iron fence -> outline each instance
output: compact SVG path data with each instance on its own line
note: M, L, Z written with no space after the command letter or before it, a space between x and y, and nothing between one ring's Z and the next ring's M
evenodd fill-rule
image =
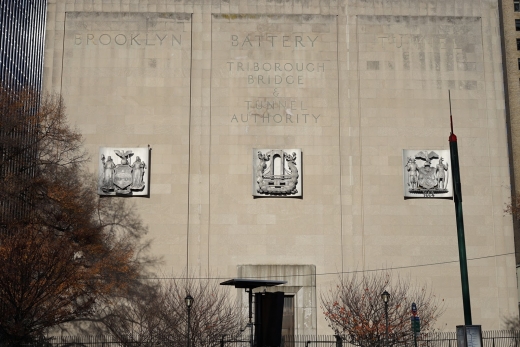
M160 336L129 335L124 337L111 335L95 335L91 336L50 336L38 341L17 344L16 347L153 347L185 347L185 343L173 343L171 338ZM315 335L305 336L300 335L296 336L283 336L281 347L361 347L352 344L334 335ZM520 347L520 331L483 331L483 347ZM457 347L456 332L436 332L438 333L420 334L417 340L417 347ZM233 340L224 338L217 341L213 340L205 343L192 344L192 347L252 347L249 339ZM414 347L413 340L391 345L390 347ZM14 345L8 345L0 341L0 347L9 347Z

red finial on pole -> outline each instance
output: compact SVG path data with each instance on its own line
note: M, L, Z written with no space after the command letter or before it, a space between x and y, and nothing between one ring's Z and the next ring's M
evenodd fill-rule
M450 116L450 124L451 130L449 138L449 142L457 142L457 138L455 134L453 132L453 123L452 119L451 102L451 94L449 89L449 98Z

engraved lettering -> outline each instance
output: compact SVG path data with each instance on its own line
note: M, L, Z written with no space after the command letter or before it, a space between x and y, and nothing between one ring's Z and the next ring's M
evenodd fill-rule
M156 35L160 42L161 47L162 45L163 40L167 37L166 33L163 38L159 38L161 37L157 34Z
M174 45L174 41L175 41L179 44L177 45L181 45L182 36L180 34L178 39L175 35L172 34L172 46Z
M268 112L258 113L254 113L252 114L248 112L247 114L241 113L239 117L238 114L233 114L231 117L231 122L242 123L262 123L267 124L271 123L278 124L283 123L287 124L289 123L293 124L306 123L316 124L319 122L320 114L316 115L307 113L299 114L293 114L288 110L282 110L285 112L276 113L272 114ZM314 119L314 123L309 120L307 123L307 116L312 116L312 119Z
M402 47L403 39L403 35L400 35L400 42L399 47L396 42L396 48L400 48Z
M146 35L145 41L147 46L154 46L155 44L156 43L151 44L147 41L149 40L148 37L148 32Z
M150 34L134 33L130 34L120 33L115 34L105 33L98 34L92 33L87 33L85 34L75 34L74 39L74 45L105 45L103 46L111 45L125 46L126 45L137 45L139 46L143 44L149 46L155 46L158 39L160 45L167 42L166 39L169 34ZM181 44L181 35L176 36L172 34L172 47L176 44ZM142 35L146 36L141 39Z
M314 42L317 40L318 36L315 37L313 41L309 36L307 36L308 38L311 42L311 46L314 47Z
M385 36L381 36L377 38L380 39L381 45L384 49L384 44L385 40L387 37Z
M270 110L299 110L297 109L303 110L307 110L305 106L303 101L291 100L284 100L276 99L271 101L267 100L266 101L258 100L254 101L250 100L245 100L247 110L253 109L257 109L259 110L263 109Z
M115 36L114 41L116 44L121 45L125 45L127 41L127 40L126 36L122 34L119 34ZM125 40L122 42L121 43L121 39L118 40L119 37L121 37Z
M138 45L140 45L140 43L136 40L139 35L139 34L134 35L136 36L131 35L131 44L132 46L134 42Z
M101 34L99 38L99 42L104 45L106 45L110 44L111 40L111 37L107 34ZM103 37L105 37L109 40L103 40Z
M95 45L97 44L93 41L94 37L94 35L92 34L88 34L87 37L87 46L90 40L91 41L92 41L92 44Z
M279 85L285 83L289 85L296 83L300 85L304 85L303 75L289 75L285 76L276 74L278 75L257 75L259 76L251 75L247 76L247 84L268 85L272 84Z
M294 70L298 71L319 72L324 72L325 63L311 63L297 62L293 63L265 62L237 62L229 61L225 63L229 66L228 67L229 71L263 71L267 72L272 71L280 72L284 71L286 72L290 72Z
M231 46L236 47L261 47L265 45L272 47L277 46L287 48L293 47L296 48L300 47L303 48L309 47L314 48L317 40L320 36L308 36L294 35L296 36L288 35L284 35L280 36L267 34L257 35L250 33L243 37L236 34L231 35L230 38Z
M440 39L440 49L441 49L445 50L446 48L446 39Z
M249 41L249 36L246 36L246 38L243 43L242 46L244 46L247 42L252 48L253 46L250 40Z

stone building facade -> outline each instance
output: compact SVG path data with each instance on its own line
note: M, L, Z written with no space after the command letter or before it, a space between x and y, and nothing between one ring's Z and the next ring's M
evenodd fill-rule
M320 293L329 289L343 272L392 268L398 274L428 285L446 304L447 310L439 322L440 330L453 330L463 319L454 207L450 199L403 199L406 170L403 149L426 153L425 166L430 166L431 152L447 150L450 128L448 90L451 94L454 128L458 138L473 321L487 330L500 328L503 317L518 314L512 218L502 212L511 195L498 0L153 0L49 0L44 69L44 90L61 92L68 106L69 120L81 130L92 157L91 170L97 174L100 166L100 148L150 148L148 171L149 195L133 198L144 221L149 226L153 252L165 260L163 271L178 273L184 269L203 277L209 272L223 278L244 277L288 280L283 287L294 308L294 332L298 334L330 334L320 307Z

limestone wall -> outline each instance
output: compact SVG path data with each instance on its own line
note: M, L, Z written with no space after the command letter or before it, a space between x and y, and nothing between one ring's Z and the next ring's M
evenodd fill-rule
M509 201L509 174L497 0L449 0L192 0L158 1L149 0L77 1L49 0L43 88L64 94L70 121L80 129L92 158L91 168L97 175L99 147L151 147L149 198L133 198L145 223L149 226L154 253L164 258L163 273L180 273L186 266L197 275L216 274L224 279L237 277L241 268L263 275L272 264L279 276L286 276L291 290L300 286L292 277L298 265L315 270L315 290L305 289L308 304L309 323L298 328L297 334L331 334L319 306L320 291L327 290L342 272L391 268L399 274L427 284L446 302L447 310L439 323L440 330L451 330L463 320L454 208L452 200L403 199L402 149L448 149L449 123L448 89L451 93L455 132L459 138L464 216L474 324L482 324L485 330L501 328L502 317L517 313L514 249L511 217L503 214L504 204ZM252 198L252 148L299 148L302 154L302 198L278 197Z

